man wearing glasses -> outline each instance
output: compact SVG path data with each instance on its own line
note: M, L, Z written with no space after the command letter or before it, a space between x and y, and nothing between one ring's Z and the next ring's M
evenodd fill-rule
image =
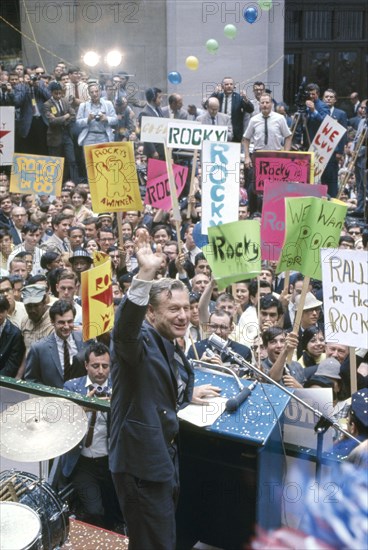
M229 339L229 336L233 330L233 322L229 314L222 310L217 309L210 314L208 325L205 328L208 337L195 343L196 353L191 345L187 354L188 359L196 359L197 355L201 361L207 362L219 366L226 364L234 365L235 361L225 350L219 354L209 341L208 338L211 334L215 334L227 342L227 347L239 355L248 362L252 362L252 357L251 350L246 346L238 343Z

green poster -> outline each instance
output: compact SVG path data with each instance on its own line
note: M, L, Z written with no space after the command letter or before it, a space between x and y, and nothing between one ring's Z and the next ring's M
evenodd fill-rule
M286 222L284 242L276 272L281 272L289 270L294 270L318 280L322 280L320 257L320 248L337 248L339 239L346 215L347 205L313 197L303 197L301 198L285 198Z
M202 249L210 265L220 290L233 283L246 279L250 279L258 275L261 270L260 226L260 224L257 220L248 220L228 223L208 228L208 234L209 244Z

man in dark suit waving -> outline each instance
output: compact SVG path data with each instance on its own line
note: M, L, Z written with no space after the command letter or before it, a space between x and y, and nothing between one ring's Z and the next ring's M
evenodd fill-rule
M222 82L222 92L217 91L212 94L212 97L216 97L219 101L220 105L219 111L230 116L233 130L233 137L231 141L241 143L243 134L243 122L245 113L251 113L254 111L254 107L251 101L247 98L245 94L240 94L234 91L235 86L233 78L229 77L225 77Z
M162 263L161 244L154 254L147 243L140 242L137 254L139 269L123 302L116 313L113 336L112 377L110 465L120 504L128 529L130 550L174 550L176 538L175 531L175 511L178 494L178 453L176 441L179 428L177 410L190 402L193 385L193 372L185 356L175 342L176 338L183 337L189 324L190 310L188 291L181 281L173 279L153 280ZM186 384L179 373L184 369Z

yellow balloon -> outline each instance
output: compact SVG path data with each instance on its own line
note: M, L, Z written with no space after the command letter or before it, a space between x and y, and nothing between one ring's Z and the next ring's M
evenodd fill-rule
M186 59L185 63L187 68L191 70L197 70L199 65L199 61L197 57L193 56L188 56Z

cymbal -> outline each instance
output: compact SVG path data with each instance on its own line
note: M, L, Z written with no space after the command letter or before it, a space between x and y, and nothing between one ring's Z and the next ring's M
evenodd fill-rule
M82 407L66 399L57 397L38 397L14 404L7 408L0 416L1 439L0 444L0 455L15 461L26 462L36 462L51 459L63 454L75 447L82 439L86 433L88 426L88 420L85 412Z

